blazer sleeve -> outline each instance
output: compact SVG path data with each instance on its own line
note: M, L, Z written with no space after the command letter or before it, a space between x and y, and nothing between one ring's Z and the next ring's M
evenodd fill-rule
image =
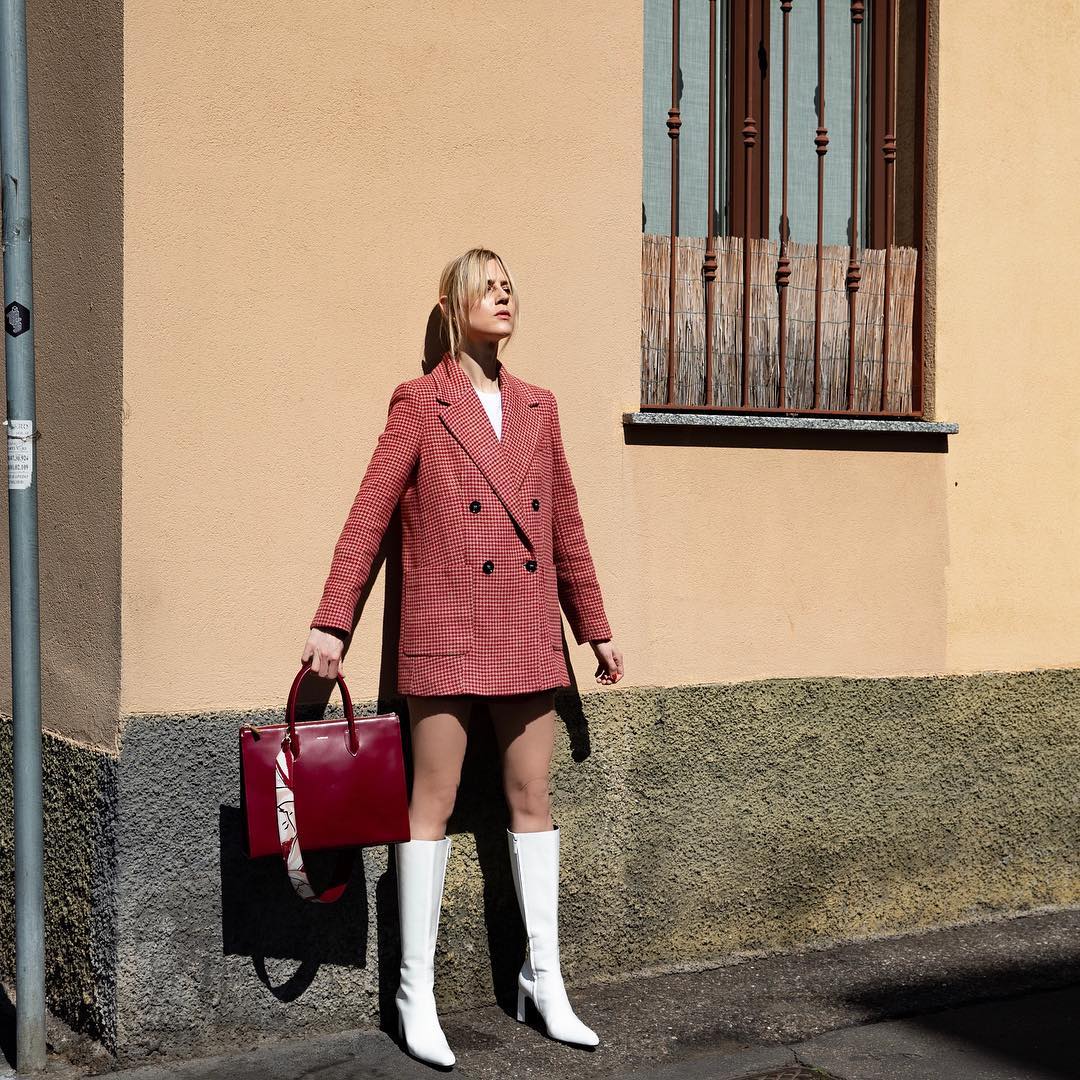
M336 545L321 599L310 626L351 632L358 599L370 572L391 517L405 490L419 458L421 427L419 407L405 382L394 388L389 404L387 420L362 479Z
M611 631L605 612L602 597L579 509L578 499L563 445L557 401L549 390L552 423L553 455L553 552L560 600L577 643L611 640Z

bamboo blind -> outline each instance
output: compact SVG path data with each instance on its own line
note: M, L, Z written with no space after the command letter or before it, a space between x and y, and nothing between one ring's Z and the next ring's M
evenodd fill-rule
M676 371L674 405L739 407L742 399L743 240L736 236L716 236L717 265L712 326L713 401L705 401L704 237L676 237ZM787 401L779 402L779 302L775 278L780 241L755 238L751 240L751 311L749 373L750 408L812 409L815 335L816 244L787 242L792 274L787 289ZM643 234L642 265L642 404L661 404L666 399L668 359L670 236ZM850 257L849 245L822 245L821 408L842 410L846 407L849 303L844 281ZM856 295L855 410L875 411L880 403L885 249L861 249L861 284ZM911 411L912 341L917 252L913 247L892 246L890 256L890 338L886 411Z

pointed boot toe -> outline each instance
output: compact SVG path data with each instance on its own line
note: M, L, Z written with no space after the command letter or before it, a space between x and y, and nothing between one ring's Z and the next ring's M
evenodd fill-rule
M410 1055L424 1062L445 1068L449 1068L455 1065L456 1059L439 1024L433 1000L425 1018L419 1018L415 1008L407 1010L410 1016L408 1026L405 1023L402 1005L398 1000L398 1032L403 1046Z

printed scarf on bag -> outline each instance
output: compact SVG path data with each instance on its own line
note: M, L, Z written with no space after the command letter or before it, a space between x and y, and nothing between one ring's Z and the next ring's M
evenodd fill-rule
M298 835L295 808L293 757L289 738L287 733L282 741L276 760L275 776L278 831L282 855L289 879L297 895L302 899L319 903L331 903L338 900L346 888L353 861L351 855L341 854L334 875L334 883L321 893L316 893L309 880Z

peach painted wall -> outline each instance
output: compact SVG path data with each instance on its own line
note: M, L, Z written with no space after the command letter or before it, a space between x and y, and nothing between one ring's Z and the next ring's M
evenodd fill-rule
M1071 200L1080 112L1072 74L1080 9L1058 2L1052 20L1016 24L1006 3L954 2L940 22L941 94L936 289L937 418L960 421L943 454L860 438L776 444L701 438L628 439L620 417L639 402L641 16L637 4L552 2L537 11L465 1L443 16L426 7L334 0L297 24L295 4L128 4L125 17L123 712L172 712L279 705L295 671L337 536L399 380L418 375L440 267L463 249L482 242L506 256L520 282L524 317L503 361L511 371L556 392L588 534L629 685L664 685L806 675L892 675L1069 665L1080 662L1076 422L1080 377L1066 346L1071 282L1056 266L1079 231ZM383 577L379 575L344 667L355 697L389 691L381 661L393 659L395 625L383 622ZM592 691L593 654L567 637L581 692ZM994 92L994 133L986 130L986 89Z
M26 11L33 252L33 311L38 439L35 444L38 505L41 678L41 718L44 729L90 745L113 747L118 733L122 655L121 598L122 398L123 24L120 0L73 5L63 0L35 0ZM8 511L6 495L0 502L0 657L0 712L11 715Z
M946 565L948 669L955 672L1080 666L1080 378L1075 342L1075 284L1067 256L1080 239L1073 179L1080 169L1080 92L1074 70L1080 43L1080 4L1055 0L1040 10L1039 28L1028 20L1012 21L1016 9L1003 0L988 4L942 3L938 219L937 388L939 413L961 424L943 474L949 557Z

